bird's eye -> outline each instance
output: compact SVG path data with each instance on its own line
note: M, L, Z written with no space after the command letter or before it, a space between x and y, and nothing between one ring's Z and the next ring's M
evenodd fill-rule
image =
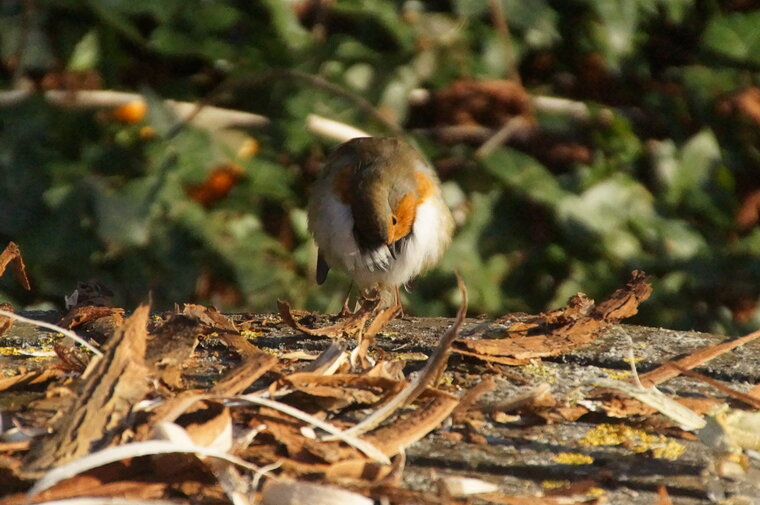
M392 224L395 226L396 225L398 221L396 216L394 214L392 217Z

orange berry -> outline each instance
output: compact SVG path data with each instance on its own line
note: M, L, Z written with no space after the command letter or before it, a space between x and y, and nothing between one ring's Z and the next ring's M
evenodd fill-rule
M113 116L116 120L131 124L136 123L144 119L147 111L147 106L145 102L141 100L134 100L118 107L113 112Z
M237 157L244 159L248 159L254 156L258 153L260 146L257 140L253 138L249 137L243 142L237 152Z

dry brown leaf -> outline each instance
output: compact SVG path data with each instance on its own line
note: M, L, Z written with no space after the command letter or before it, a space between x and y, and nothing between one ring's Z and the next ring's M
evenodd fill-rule
M751 388L747 393L749 395L756 399L760 400L760 384L757 384Z
M572 406L560 406L552 410L561 418L562 421L568 422L572 422L577 420L589 412L588 408L578 405ZM551 421L555 422L561 422L559 418Z
M339 322L333 325L314 329L309 328L297 322L293 316L289 304L283 300L278 300L278 307L279 313L283 321L289 326L307 335L334 338L352 334L364 328L366 322L375 312L379 304L379 300L365 300L358 311L344 318Z
M401 311L401 305L395 305L380 311L372 321L366 331L361 334L355 353L356 360L361 363L362 369L368 369L371 365L367 358L367 354L370 348L374 345L376 336L379 332L388 322L396 317Z
M607 416L614 418L627 418L633 416L649 416L657 412L655 409L645 404L638 400L622 395L614 395L602 402L601 406Z
M283 456L283 452L277 444L273 443L269 440L262 440L263 443L252 445L237 452L239 455L249 461L257 462L255 463L261 465L276 463L279 464L283 474L294 476L309 476L322 475L326 473L331 465L323 462L313 462L305 463L298 460ZM348 462L353 459L347 459Z
M348 354L346 351L347 346L345 342L334 341L316 357L308 355L294 356L294 353L288 353L290 357L280 356L284 359L313 359L313 361L300 369L303 372L307 372L322 375L330 375L334 373L345 364L348 359Z
M267 426L264 432L272 435L276 441L283 445L287 450L287 456L293 460L306 464L313 463L333 463L338 461L363 458L362 454L357 450L347 446L338 441L328 442L305 437L301 429L304 423L276 410L262 406L253 418L257 424L263 424Z
M63 342L58 341L53 343L53 349L60 361L56 367L66 372L72 372L78 375L84 373L90 360L90 355L86 353L83 349L79 347L67 345Z
M145 304L138 308L103 348L104 356L92 362L76 386L78 390L76 398L59 419L51 435L36 441L26 461L25 473L33 477L48 468L65 463L108 445L120 432L120 424L136 402L144 398L149 389L149 372L144 362L146 342L146 326L150 308Z
M10 242L0 254L0 277L4 274L6 268L9 263L13 262L15 275L18 280L28 292L31 288L30 284L26 275L26 269L21 254L20 250L15 242ZM0 336L10 330L13 325L13 320L4 316L0 316ZM13 308L11 304L7 303L1 303L0 308L8 312L13 312Z
M14 321L9 317L4 316L0 314L0 337L12 328ZM0 309L9 312L14 312L13 307L10 303L0 303Z
M27 371L21 371L16 375L8 377L0 377L0 392L5 391L9 391L21 387L33 385L39 385L59 377L65 372L57 368L46 368Z
M314 505L373 505L373 500L359 494L335 487L304 482L280 480L269 480L264 487L262 501L264 505L298 505L307 504Z
M239 366L229 369L217 382L211 390L212 394L223 396L230 396L242 393L247 388L262 376L280 362L275 356L260 351L252 355L245 355L243 364Z
M631 278L624 287L618 289L606 300L598 304L593 314L595 318L601 319L607 321L618 321L635 315L638 311L638 306L650 296L652 291L652 286L647 281L647 277L645 273L641 271L633 271Z
M367 417L346 431L354 435L364 433L376 427L394 413L397 409L410 404L431 385L434 386L438 384L448 361L452 343L458 336L467 313L468 299L467 290L461 276L457 273L458 288L462 299L454 323L441 337L438 345L424 367L415 379L396 395Z
M89 323L102 318L109 317L114 318L114 327L119 326L123 321L124 308L118 308L89 305L73 307L57 324L63 327L70 329Z
M235 333L240 333L237 327L232 319L222 314L215 307L209 307L193 304L184 304L182 314L197 320L215 331L224 330Z
M405 381L403 370L406 362L399 360L393 361L379 361L370 369L364 372L363 376L370 377L380 377L389 379L395 381Z
M674 505L669 495L665 486L661 485L658 488L658 497L657 501L655 505Z
M372 488L373 496L381 496L389 503L401 505L469 505L471 501L464 499L447 498L442 497L440 493L424 492L391 485L379 485Z
M615 389L598 387L586 395L587 400L599 403L607 416L617 418L625 418L633 416L650 416L656 412L656 409ZM675 401L701 415L708 413L715 407L723 402L720 398L672 397Z
M13 242L9 242L5 249L0 254L0 276L3 275L9 263L13 263L15 275L17 279L28 292L31 288L26 272L26 268L18 245Z
M163 497L169 484L161 482L121 481L104 483L88 475L82 475L73 478L53 488L42 493L30 501L25 493L20 493L0 499L0 505L27 505L38 503L82 497L90 497L94 496L101 497L105 500L109 497L130 500L143 500L158 499Z
M642 272L634 271L630 280L625 287L619 289L607 300L595 307L592 301L582 294L572 297L565 309L551 311L530 317L526 320L514 322L505 330L503 338L476 338L484 335L486 329L466 339L457 340L455 351L463 354L477 357L484 360L508 364L523 364L526 360L563 354L587 345L599 338L613 324L636 313L639 304L651 294L651 287L646 281L646 275Z
M384 465L362 459L354 459L335 462L324 471L325 478L328 482L339 483L349 480L375 483L389 476L392 471L392 467L388 465Z
M228 432L231 438L231 426L232 422L229 408L216 401L203 400L198 402L177 418L174 422L178 425L184 428L187 433L195 444L204 447L210 447L215 446L216 442Z
M386 378L352 374L336 374L328 376L311 373L296 373L288 376L284 379L285 383L298 390L312 396L332 398L342 400L341 408L356 403L371 405L380 402L392 394L396 394L404 387L405 383L391 380Z
M500 493L485 493L477 497L495 505L601 505L607 502L605 496L597 497L539 496L510 496Z
M9 453L19 451L27 451L30 445L30 440L23 440L25 441L11 442L0 442L0 453ZM1 464L0 463L0 468L3 468ZM1 478L0 482L2 482Z

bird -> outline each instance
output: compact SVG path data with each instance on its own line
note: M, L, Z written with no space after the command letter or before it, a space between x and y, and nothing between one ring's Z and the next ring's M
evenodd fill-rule
M398 288L433 266L440 260L451 241L455 225L451 212L444 200L436 172L411 145L397 137L358 137L341 144L328 159L321 174L313 185L307 208L309 229L317 245L316 282L323 285L331 268L345 272L359 289L362 297L368 299L380 297L383 306L390 306L395 293L395 304L400 306Z

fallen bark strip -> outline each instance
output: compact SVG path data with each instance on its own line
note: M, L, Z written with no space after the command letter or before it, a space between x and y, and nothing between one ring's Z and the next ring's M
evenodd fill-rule
M723 354L748 343L760 337L760 329L732 341L701 348L689 355L676 361L670 361L651 371L639 376L640 381L644 387L650 387L660 384L681 374L679 368L688 370L699 366Z
M597 305L582 292L570 298L566 307L523 318L516 318L512 315L508 315L494 322L505 327L502 331L495 332L491 330L493 323L482 325L480 329L463 338L456 340L454 351L463 355L473 356L485 361L513 365L522 365L533 359L561 355L586 346L598 339L622 319L635 315L638 311L638 306L650 296L652 289L644 272L634 271L626 285L616 291L607 299ZM482 338L496 332L499 338Z
M116 428L135 403L143 399L148 390L148 370L144 361L147 334L146 327L150 306L140 306L107 343L103 358L95 358L83 375L77 396L53 429L51 436L37 440L26 460L24 473L34 476L49 468L63 464L89 454L94 449L106 447L117 432Z
M669 364L676 368L680 374L700 381L708 384L728 396L738 400L756 409L760 409L760 399L754 397L736 390L726 385L719 381L688 369L682 367L674 363Z

